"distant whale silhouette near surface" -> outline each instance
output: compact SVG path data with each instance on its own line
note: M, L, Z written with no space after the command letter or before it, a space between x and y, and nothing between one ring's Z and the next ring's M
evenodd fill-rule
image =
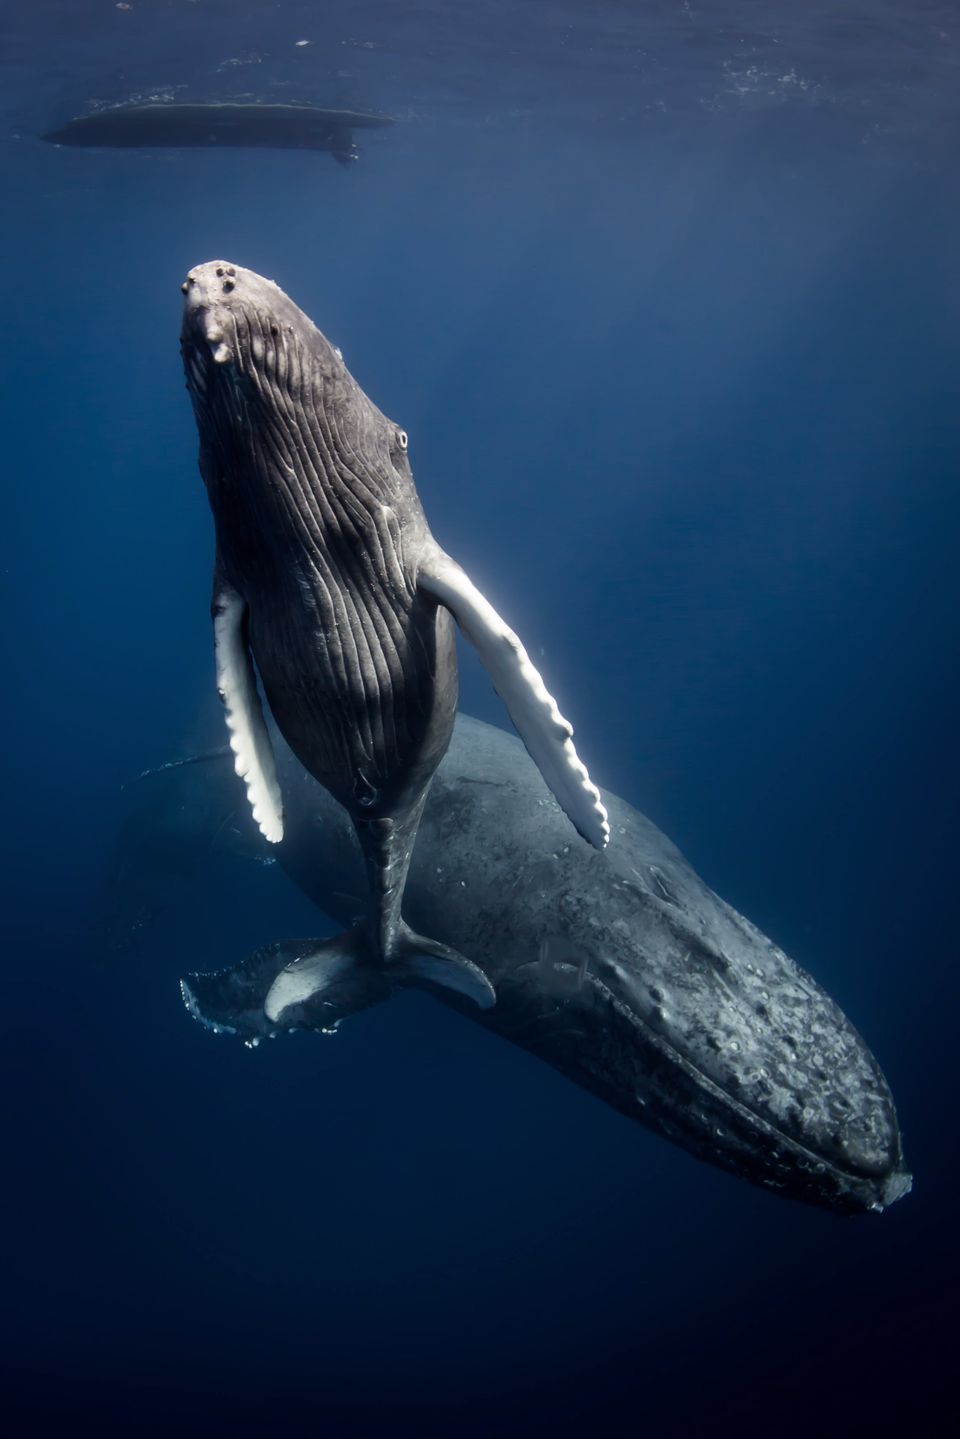
M283 799L258 690L258 676L277 727L304 767L337 799L350 816L366 864L366 897L350 928L335 939L286 943L262 1007L273 1024L329 991L349 989L357 1008L392 984L448 986L485 1008L496 1001L490 977L466 953L411 928L401 912L406 876L427 791L452 734L458 690L454 620L476 649L521 738L577 832L602 849L610 830L600 797L573 745L572 732L518 638L432 535L414 485L406 432L377 409L347 369L341 353L273 282L240 266L214 261L192 268L184 282L181 352L199 437L199 463L215 525L213 622L218 691L224 704L238 774L244 778L254 817L269 842L283 835Z
M352 135L354 129L384 127L394 122L388 117L302 105L251 102L243 103L210 102L206 103L159 103L115 106L78 117L40 138L56 145L105 148L192 148L225 147L302 149L330 152L340 164L348 165L360 157Z
M497 1006L482 1011L442 988L437 997L534 1054L608 1103L702 1159L780 1194L847 1214L882 1209L910 1190L894 1106L881 1070L853 1027L823 990L764 935L711 891L658 828L623 800L605 791L614 841L603 855L572 838L568 824L517 739L461 714L428 797L406 887L411 921L471 956L497 989ZM142 804L118 847L118 864L102 906L117 949L150 924L152 911L171 901L188 868L200 878L215 849L271 855L335 922L346 923L361 908L365 871L344 810L281 748L278 758L286 802L286 833L279 847L268 847L256 833L227 760L210 760L152 775L135 791ZM272 945L231 971L188 978L183 996L196 1018L252 1042L275 1030L264 1015L264 1000L284 956ZM357 1006L347 983L287 1014L281 1027L330 1031ZM367 1004L390 994L387 970L379 993L364 991Z

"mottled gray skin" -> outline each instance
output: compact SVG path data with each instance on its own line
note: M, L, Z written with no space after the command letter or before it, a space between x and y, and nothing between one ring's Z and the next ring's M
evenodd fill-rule
M351 129L377 127L392 124L389 118L303 105L211 102L198 104L162 103L117 106L79 117L40 138L50 143L69 146L121 148L174 148L225 147L306 149L330 152L340 164L349 164L359 157L352 139Z
M859 1036L831 999L773 943L711 891L656 826L614 794L605 793L614 841L602 855L578 842L518 740L462 715L429 795L407 881L410 920L480 965L497 988L497 1005L484 1013L437 988L434 993L478 1022L529 1050L584 1087L702 1159L787 1196L847 1214L883 1208L909 1190L894 1107L881 1070ZM297 766L280 759L289 827L276 857L296 881L335 920L346 923L362 905L363 871L347 817ZM184 992L192 1012L211 1026L254 1040L271 1031L263 1015L263 998L283 959L283 946L268 946L232 971L190 978ZM391 993L383 975L378 988L330 990L284 1017L283 1026L329 1031L346 1015ZM238 785L230 777L239 831L248 829ZM201 779L200 767L178 781Z
M383 961L404 937L400 909L407 867L427 788L452 734L458 687L454 628L449 612L416 586L420 556L434 544L412 479L404 430L386 418L352 378L340 354L310 320L276 285L251 271L219 261L195 267L185 280L181 348L200 441L199 461L215 524L217 553L214 595L227 583L247 604L249 643L272 714L285 739L306 769L337 799L354 821L366 862L371 898L368 938L373 957Z

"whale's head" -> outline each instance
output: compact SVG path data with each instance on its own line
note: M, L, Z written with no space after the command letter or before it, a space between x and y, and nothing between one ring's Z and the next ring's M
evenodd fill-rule
M188 386L195 400L206 398L213 387L223 384L229 391L258 389L277 398L300 392L305 381L311 385L342 381L347 374L341 354L275 283L250 270L222 261L213 261L192 268L180 287L184 297L181 345Z
M461 715L449 755L435 776L404 898L411 922L483 963L497 991L497 1003L480 1021L530 1050L619 1109L701 1158L770 1190L847 1214L881 1211L910 1188L893 1099L879 1065L856 1030L826 992L769 938L712 892L658 828L614 794L604 793L614 840L603 855L567 841L560 814L546 807L533 769L518 741Z
M777 1192L847 1214L882 1210L910 1190L893 1100L879 1065L849 1020L820 986L769 939L710 890L663 835L611 795L604 798L615 806L622 852L612 853L604 872L596 865L593 885L569 883L565 895L568 912L550 929L536 962L516 971L516 1001L527 1025L523 1040L623 1110L705 1160Z
M302 469L307 487L337 485L338 476L362 473L367 489L385 491L410 480L406 433L375 406L346 369L341 352L275 283L250 270L222 260L192 267L183 282L182 357L201 442L201 468L217 510L216 488L225 484L263 493Z

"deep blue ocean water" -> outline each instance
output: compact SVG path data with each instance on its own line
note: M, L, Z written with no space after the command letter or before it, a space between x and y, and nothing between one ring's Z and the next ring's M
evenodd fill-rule
M955 4L611 3L255 4L181 0L2 0L3 531L0 566L4 604L4 1265L1 1405L7 1433L507 1435L933 1434L956 1403L957 761L960 15ZM303 1036L249 1052L189 1022L175 980L317 922L279 870L223 869L120 964L93 941L90 912L111 863L130 777L181 751L213 682L208 613L212 535L177 349L181 280L189 265L220 256L273 276L340 346L365 390L410 432L414 473L434 530L518 627L576 725L594 776L652 816L709 882L813 973L849 1014L881 1061L897 1100L915 1192L882 1216L846 1221L766 1195L673 1149L528 1057L422 996L406 995L353 1021L331 1042ZM348 171L324 155L268 152L129 153L44 147L36 135L96 104L147 96L297 98L395 115ZM503 722L483 672L465 656L462 708Z

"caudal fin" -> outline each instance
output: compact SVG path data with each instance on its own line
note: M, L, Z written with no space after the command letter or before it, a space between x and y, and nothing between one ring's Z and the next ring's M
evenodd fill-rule
M195 974L181 981L181 991L189 1013L214 1032L237 1034L252 1042L283 1029L302 1028L330 1032L345 1018L385 999L398 987L415 987L434 992L445 990L467 998L483 1009L495 1004L495 989L479 967L447 946L418 935L404 925L385 966L370 960L362 926L327 940L307 939L275 943L255 952L235 968L209 974Z

